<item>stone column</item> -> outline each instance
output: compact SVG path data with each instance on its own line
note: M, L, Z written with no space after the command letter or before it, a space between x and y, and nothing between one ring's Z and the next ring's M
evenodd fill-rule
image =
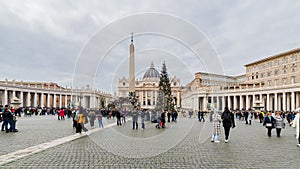
M66 93L65 98L65 105L63 106L68 107L68 95Z
M218 110L222 110L220 106L219 96L217 96L217 106Z
M207 109L207 99L205 95L203 98L203 111L206 111Z
M267 93L267 101L266 105L267 107L266 108L268 112L270 109L270 95L271 94Z
M42 109L45 105L44 104L44 93L41 93L41 105L40 105Z
M20 107L23 107L24 106L23 99L24 101L23 96L24 98L23 94L23 90L21 90L20 93L20 104L21 102Z
M229 94L228 99L228 108L230 111L232 107L231 106L231 99Z
M233 110L236 110L237 106L237 96L235 95L234 94L233 99L234 103Z
M147 91L144 91L144 98L143 98L145 102L145 106L149 105L147 103Z
M256 96L257 95L253 94L252 99L252 106L251 107L255 106Z
M262 94L259 94L259 100L262 104L263 102Z
M30 92L27 93L26 105L27 107L31 106L31 100L30 102L31 96Z
M296 108L299 108L300 107L300 103L299 100L300 100L299 96L300 96L299 92L296 92Z
M34 107L37 107L37 92L35 92L34 95L34 104L33 102Z
M56 94L54 94L53 99L53 107L57 108L56 107Z
M140 100L140 104L143 105L144 101L144 91L142 91L139 99ZM146 106L146 103L145 104Z
M295 103L295 93L293 90L291 93L291 110L292 112L295 108L296 110Z
M50 94L48 92L47 97L47 107L50 107Z
M239 97L240 98L240 102L238 103L240 103L239 107L240 111L243 107L243 98L241 94Z
M193 101L193 109L194 111L198 110L197 104L198 98L194 96Z
M287 99L287 104L286 102L287 106L287 111L291 111L292 105L291 107L292 93L293 92L289 93L289 97L285 98Z
M282 107L283 111L286 111L286 94L287 93L283 92L283 109Z
M249 97L250 96L246 95L246 110L250 109L249 108Z
M274 93L274 111L280 110L278 108L278 98L277 93Z
M6 88L4 91L3 103L4 105L3 106L8 104L8 92Z
M62 94L60 94L59 97L59 106L61 109L62 105Z
M16 91L14 89L12 93L12 98L16 97Z
M225 108L225 96L222 96L222 106L221 110L224 110Z

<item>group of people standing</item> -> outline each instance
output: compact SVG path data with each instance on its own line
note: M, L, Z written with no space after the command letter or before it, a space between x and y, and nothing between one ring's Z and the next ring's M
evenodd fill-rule
M90 126L93 128L95 124L96 118L98 121L98 125L100 128L104 128L103 123L103 116L102 111L98 110L95 111L93 110L88 111L84 109L85 108L79 106L76 110L72 112L73 124L73 128L77 129L76 130L76 133L81 134L82 132L83 131L87 133L88 135L88 130L84 125L88 123L90 123Z
M229 139L229 137L230 129L235 127L235 120L234 113L230 112L226 106L224 113L220 114L216 111L213 112L212 116L213 128L213 132L211 140L212 142L219 143L219 137L221 133L221 124L222 122L224 128L225 134L225 143L228 143ZM267 136L270 137L272 136L272 129L276 129L276 133L277 137L281 137L281 132L285 127L285 117L283 113L282 115L282 112L277 111L273 117L272 111L268 111L267 115L263 116L263 120L259 120L262 121L263 125L267 130ZM295 128L296 128L296 138L298 139L298 143L297 146L300 147L300 114L296 112L295 114L296 114L292 121L288 122ZM247 124L251 125L252 113L250 112L245 116L247 117L244 116L246 123L244 124Z

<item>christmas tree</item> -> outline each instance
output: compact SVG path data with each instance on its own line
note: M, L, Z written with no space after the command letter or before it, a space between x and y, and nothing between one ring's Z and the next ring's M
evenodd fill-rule
M168 75L166 66L165 61L162 66L162 68L160 76L159 88L157 101L156 108L158 110L164 109L169 110L167 111L173 110L174 106L173 102L173 98L171 96L171 87L170 80Z

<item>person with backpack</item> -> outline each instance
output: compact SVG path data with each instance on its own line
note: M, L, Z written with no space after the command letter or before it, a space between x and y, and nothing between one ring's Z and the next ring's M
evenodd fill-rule
M229 111L228 107L225 107L225 109L221 116L224 129L225 133L225 143L228 143L229 135L231 126L233 129L235 126L234 115L233 113Z

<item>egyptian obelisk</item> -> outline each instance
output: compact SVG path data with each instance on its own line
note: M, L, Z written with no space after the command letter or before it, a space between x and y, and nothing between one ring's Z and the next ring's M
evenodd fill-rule
M133 32L131 35L130 53L130 57L129 70L129 92L135 92L135 70L134 55L134 51L133 36Z

